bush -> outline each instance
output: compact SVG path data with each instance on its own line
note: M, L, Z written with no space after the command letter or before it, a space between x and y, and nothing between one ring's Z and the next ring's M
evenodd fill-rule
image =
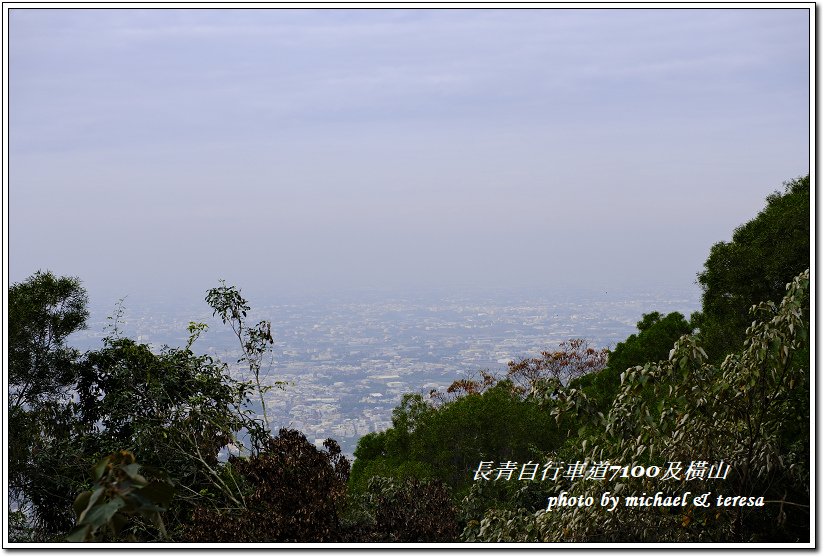
M338 542L342 535L338 516L344 501L346 483L349 473L349 464L335 441L327 440L324 444L325 450L320 450L308 442L303 434L295 430L281 429L278 436L271 439L260 453L248 458L231 457L229 463L245 487L243 507L226 512L217 509L197 508L192 523L185 531L185 540L193 542Z

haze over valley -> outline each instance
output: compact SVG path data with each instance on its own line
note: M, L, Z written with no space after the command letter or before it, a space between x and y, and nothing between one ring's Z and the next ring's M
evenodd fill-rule
M474 290L460 295L437 292L404 296L350 294L316 299L297 298L291 303L255 303L249 320L271 319L274 342L271 360L268 356L263 367L269 381L287 381L285 389L274 389L265 394L272 428L291 427L302 431L317 443L330 436L340 443L345 453L352 454L359 437L369 432L383 430L391 425L391 412L405 392L428 395L431 389L443 389L455 380L484 369L504 373L509 361L534 356L572 338L585 338L594 347L613 347L634 332L642 313L679 311L687 317L699 306L698 286L691 289L654 292L571 290L552 294L521 290ZM153 346L185 346L189 321L208 322L210 329L194 344L194 351L218 356L231 367L234 376L249 378L249 369L235 363L241 355L231 329L212 316L206 304L166 301L137 305L141 299L124 298L121 334ZM93 304L89 329L73 335L73 342L80 347L96 348L105 334L115 309Z

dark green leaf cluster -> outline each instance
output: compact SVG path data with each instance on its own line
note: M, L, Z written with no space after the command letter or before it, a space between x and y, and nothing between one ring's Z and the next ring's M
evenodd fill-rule
M609 355L605 369L581 376L578 380L572 382L570 386L582 389L590 398L592 402L603 413L617 394L620 384L620 376L626 369L649 362L666 359L674 343L683 335L692 333L694 327L679 313L675 311L663 317L658 311L642 315L642 320L637 323L638 333L630 335L625 341L618 343Z
M57 277L49 272L38 271L27 280L10 286L8 302L8 469L10 501L16 504L24 516L35 515L38 520L28 532L35 539L50 539L65 532L73 523L70 502L88 467L85 461L79 462L66 447L77 428L72 401L72 389L76 381L79 352L66 344L67 337L73 332L84 328L88 315L86 293L77 278ZM68 470L68 475L62 475L56 470Z
M702 311L693 318L694 324L700 329L702 342L712 362L719 363L725 356L741 345L751 321L748 311L751 306L762 301L777 301L783 298L785 285L810 266L810 176L806 175L784 184L784 191L767 196L767 205L755 218L736 229L730 242L719 242L713 246L698 279L703 291Z
M459 493L471 485L473 472L481 460L528 460L555 446L561 438L557 428L550 423L548 414L534 401L525 401L519 391L509 381L502 381L482 393L464 396L437 407L430 405L419 395L406 395L393 414L393 427L383 432L365 435L360 441L355 453L351 485L355 492L363 491L371 476L386 476L400 479L414 477L422 479L437 478Z
M349 518L346 525L347 541L419 543L424 542L450 542L456 540L459 532L457 510L448 487L439 480L421 480L411 477L402 480L376 476L369 480L365 493L351 497L347 514Z
M161 513L166 510L174 495L174 487L165 475L154 471L154 476L161 476L161 479L149 480L140 473L142 466L136 462L133 453L126 451L119 451L104 458L93 467L92 474L96 482L94 488L79 494L73 505L77 517L77 528L67 537L68 541L80 542L95 541L116 541L128 530L128 540L136 541L135 529L138 525L133 520L138 517L148 520L156 526L163 540L168 537ZM107 535L102 536L97 533L105 526L108 530Z
M48 400L65 396L74 379L74 362L78 356L77 351L65 345L66 338L72 333L84 328L88 314L86 293L77 278L55 277L52 273L39 271L26 281L12 285L9 290L8 326L9 374L9 407L14 408L33 408Z

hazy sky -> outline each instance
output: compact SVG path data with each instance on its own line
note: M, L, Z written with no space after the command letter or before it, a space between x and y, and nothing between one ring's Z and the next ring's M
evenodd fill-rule
M787 180L809 172L809 12L805 10L584 10L77 10L11 9L9 21L10 280L16 283L40 268L81 277L92 295L168 292L200 296L221 277L254 292L368 288L582 285L595 288L693 283L711 246L764 207L764 197Z

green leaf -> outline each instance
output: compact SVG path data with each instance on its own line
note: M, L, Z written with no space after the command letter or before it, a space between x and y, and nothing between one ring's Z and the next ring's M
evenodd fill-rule
M82 523L85 522L85 517L86 515L101 497L105 490L105 488L101 486L96 488L91 494L86 506L79 516L78 519L78 523Z
M105 525L114 515L121 508L125 505L125 501L119 497L115 497L110 501L104 504L96 506L91 509L87 512L83 522L96 528Z
M102 477L105 472L110 461L110 457L108 456L98 462L93 468L92 474L94 480L98 480Z
M73 508L75 513L78 518L87 507L89 503L92 493L92 491L84 491L77 496L73 504Z
M121 466L121 468L130 478L135 479L139 476L138 471L139 473L140 465L136 463L132 463L127 465Z

